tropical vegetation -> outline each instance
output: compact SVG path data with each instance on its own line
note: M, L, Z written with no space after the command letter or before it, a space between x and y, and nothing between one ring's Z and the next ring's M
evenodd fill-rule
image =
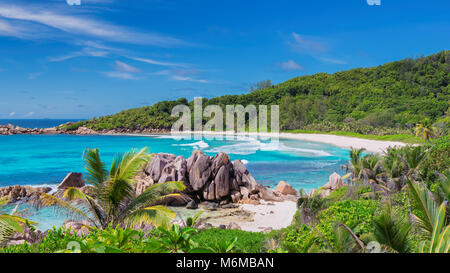
M224 109L226 105L280 105L280 124L282 130L294 130L332 132L350 132L355 134L381 136L391 135L401 139L408 135L410 141L417 141L414 136L424 137L427 141L447 134L450 121L450 110L449 106L450 96L450 51L443 51L426 57L411 58L370 68L358 68L333 74L319 73L314 75L297 77L282 83L274 85L269 81L263 81L259 83L247 93L239 95L227 95L203 100L203 107L210 105L218 105ZM193 110L193 102L183 98L173 101L162 101L153 105L128 110L112 115L92 119L65 126L66 129L73 130L83 126L97 130L126 129L136 130L149 129L170 129L176 118L171 116L171 111L174 106L180 104L187 105Z
M319 189L313 193L307 193L301 190L297 203L298 210L290 227L268 233L214 228L197 229L198 220L202 212L186 219L181 226L170 223L171 215L167 208L143 213L138 211L147 209L153 210L155 200L171 195L170 190L179 189L181 185L169 182L170 188L150 188L138 201L127 194L127 188L119 183L133 184L133 169L150 158L144 150L133 151L117 157L108 173L101 162L98 150L87 150L85 154L86 167L90 189L88 194L72 188L66 189L63 198L58 199L42 195L40 202L81 210L91 224L87 233L79 234L63 228L50 230L41 243L32 245L24 244L0 248L0 252L77 252L94 253L123 252L168 253L191 252L212 253L216 252L251 253L284 253L288 252L313 253L336 252L340 253L359 252L424 253L450 253L450 165L436 161L435 155L447 156L450 151L448 137L442 137L433 143L417 146L394 147L379 155L368 154L362 149L351 149L349 163L341 167L348 173L343 178L348 183L324 197ZM17 224L11 225L10 230L20 231L20 224L26 224L26 219L14 216ZM137 224L150 221L154 222L156 228L144 230ZM84 201L87 211L71 203L76 197ZM137 207L128 213L125 204L138 203Z

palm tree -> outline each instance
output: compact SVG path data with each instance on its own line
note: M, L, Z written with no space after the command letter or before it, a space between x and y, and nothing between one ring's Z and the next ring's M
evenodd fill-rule
M351 176L353 181L357 180L361 174L362 167L361 165L361 161L362 155L365 150L364 148L358 149L351 148L349 165L347 165L347 169L351 169L351 172L347 174L342 178L344 179L349 178L347 177Z
M406 179L416 180L420 180L421 173L420 170L425 159L428 157L429 153L427 148L423 146L406 146L401 148L389 148L385 153L385 155L382 159L382 166L387 176L386 180L390 180L394 182L398 191L406 184Z
M9 200L8 197L4 197L6 198L0 198L0 244L4 242L5 240L15 232L23 233L23 230L22 225L27 224L34 224L34 222L31 222L26 219L19 216L15 211L11 214L6 213L3 209L3 206L7 204Z
M410 252L411 247L410 242L408 235L412 228L411 224L401 217L398 210L392 208L390 202L386 202L384 207L382 211L378 216L374 218L374 228L375 226L374 234L376 239L379 243L384 245L393 250L400 253L406 253Z
M411 179L417 180L419 178L420 172L420 168L428 155L428 151L426 147L422 146L407 146L402 149L402 155L404 159L407 169L408 169L406 175L408 177Z
M136 196L135 190L136 176L150 159L145 148L138 152L134 150L115 157L108 173L97 149L87 149L84 154L85 168L87 172L86 181L88 185L86 191L71 187L66 189L61 199L48 194L42 194L35 205L39 207L50 206L62 207L88 220L93 226L103 229L111 225L115 227L119 225L126 227L134 227L143 223L151 223L156 226L169 224L176 214L168 208L162 205L154 205L159 201L169 197L179 196L173 191L182 191L185 187L183 182L167 182L153 185L149 187L141 194ZM82 200L83 205L81 207L71 204L72 200Z
M429 142L431 142L431 138L435 137L435 131L433 127L428 123L424 124L422 123L418 123L414 129L416 134L416 136L420 136L425 140Z

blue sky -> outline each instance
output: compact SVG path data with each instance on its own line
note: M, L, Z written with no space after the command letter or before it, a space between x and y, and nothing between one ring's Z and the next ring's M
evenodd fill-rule
M41 1L0 0L0 118L89 118L118 112L125 109L149 105L161 100L169 100L184 97L191 99L195 96L212 97L227 94L247 93L250 86L257 81L270 79L274 83L280 83L293 77L321 72L331 73L358 67L369 67L404 58L430 54L450 49L450 1L381 0L381 6L369 6L366 0L317 1L219 0L56 0Z

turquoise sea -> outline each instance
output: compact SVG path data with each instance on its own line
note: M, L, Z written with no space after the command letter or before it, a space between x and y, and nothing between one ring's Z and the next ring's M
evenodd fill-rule
M273 187L281 180L285 180L297 189L302 188L308 190L321 186L327 182L330 174L335 171L342 174L340 165L348 162L348 150L326 144L294 140L280 140L278 144L266 139L259 139L252 137L241 137L226 139L205 138L201 139L182 139L168 135L142 136L84 136L62 135L14 135L10 136L0 136L0 187L11 185L48 185L55 187L65 176L69 172L83 172L83 151L87 148L100 148L103 161L110 163L115 155L133 148L138 149L147 146L152 153L164 152L189 157L194 150L199 149L209 155L213 155L220 151L228 153L232 159L242 159L250 172L259 183ZM29 218L39 221L39 228L45 229L62 223L63 219L54 216L49 210Z

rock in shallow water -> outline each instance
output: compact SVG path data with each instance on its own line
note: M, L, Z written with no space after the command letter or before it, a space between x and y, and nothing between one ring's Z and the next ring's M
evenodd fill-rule
M49 187L39 187L37 188L29 186L22 186L16 185L14 186L9 186L1 188L0 189L0 198L8 197L10 203L13 203L19 201L26 201L31 198L35 196L39 196L41 192L42 193L47 193L49 192L53 189Z
M289 195L297 195L297 191L290 185L285 181L280 181L275 190L276 191L282 194Z
M163 183L169 181L184 181L186 188L183 192L195 200L223 203L231 202L236 203L242 202L247 203L251 201L257 203L260 198L267 198L271 201L283 201L275 196L271 190L257 183L245 166L240 160L231 161L229 156L225 153L221 152L212 157L208 156L199 150L195 150L189 158L185 159L181 156L177 156L170 154L156 154L151 162L145 167L145 171L138 177L138 182L136 188L136 193L140 194L150 185L149 181L155 181L155 183ZM183 205L187 205L188 201Z
M78 173L70 172L63 180L58 186L58 189L65 189L69 187L73 187L80 188L86 185L83 179L82 178L82 173Z

